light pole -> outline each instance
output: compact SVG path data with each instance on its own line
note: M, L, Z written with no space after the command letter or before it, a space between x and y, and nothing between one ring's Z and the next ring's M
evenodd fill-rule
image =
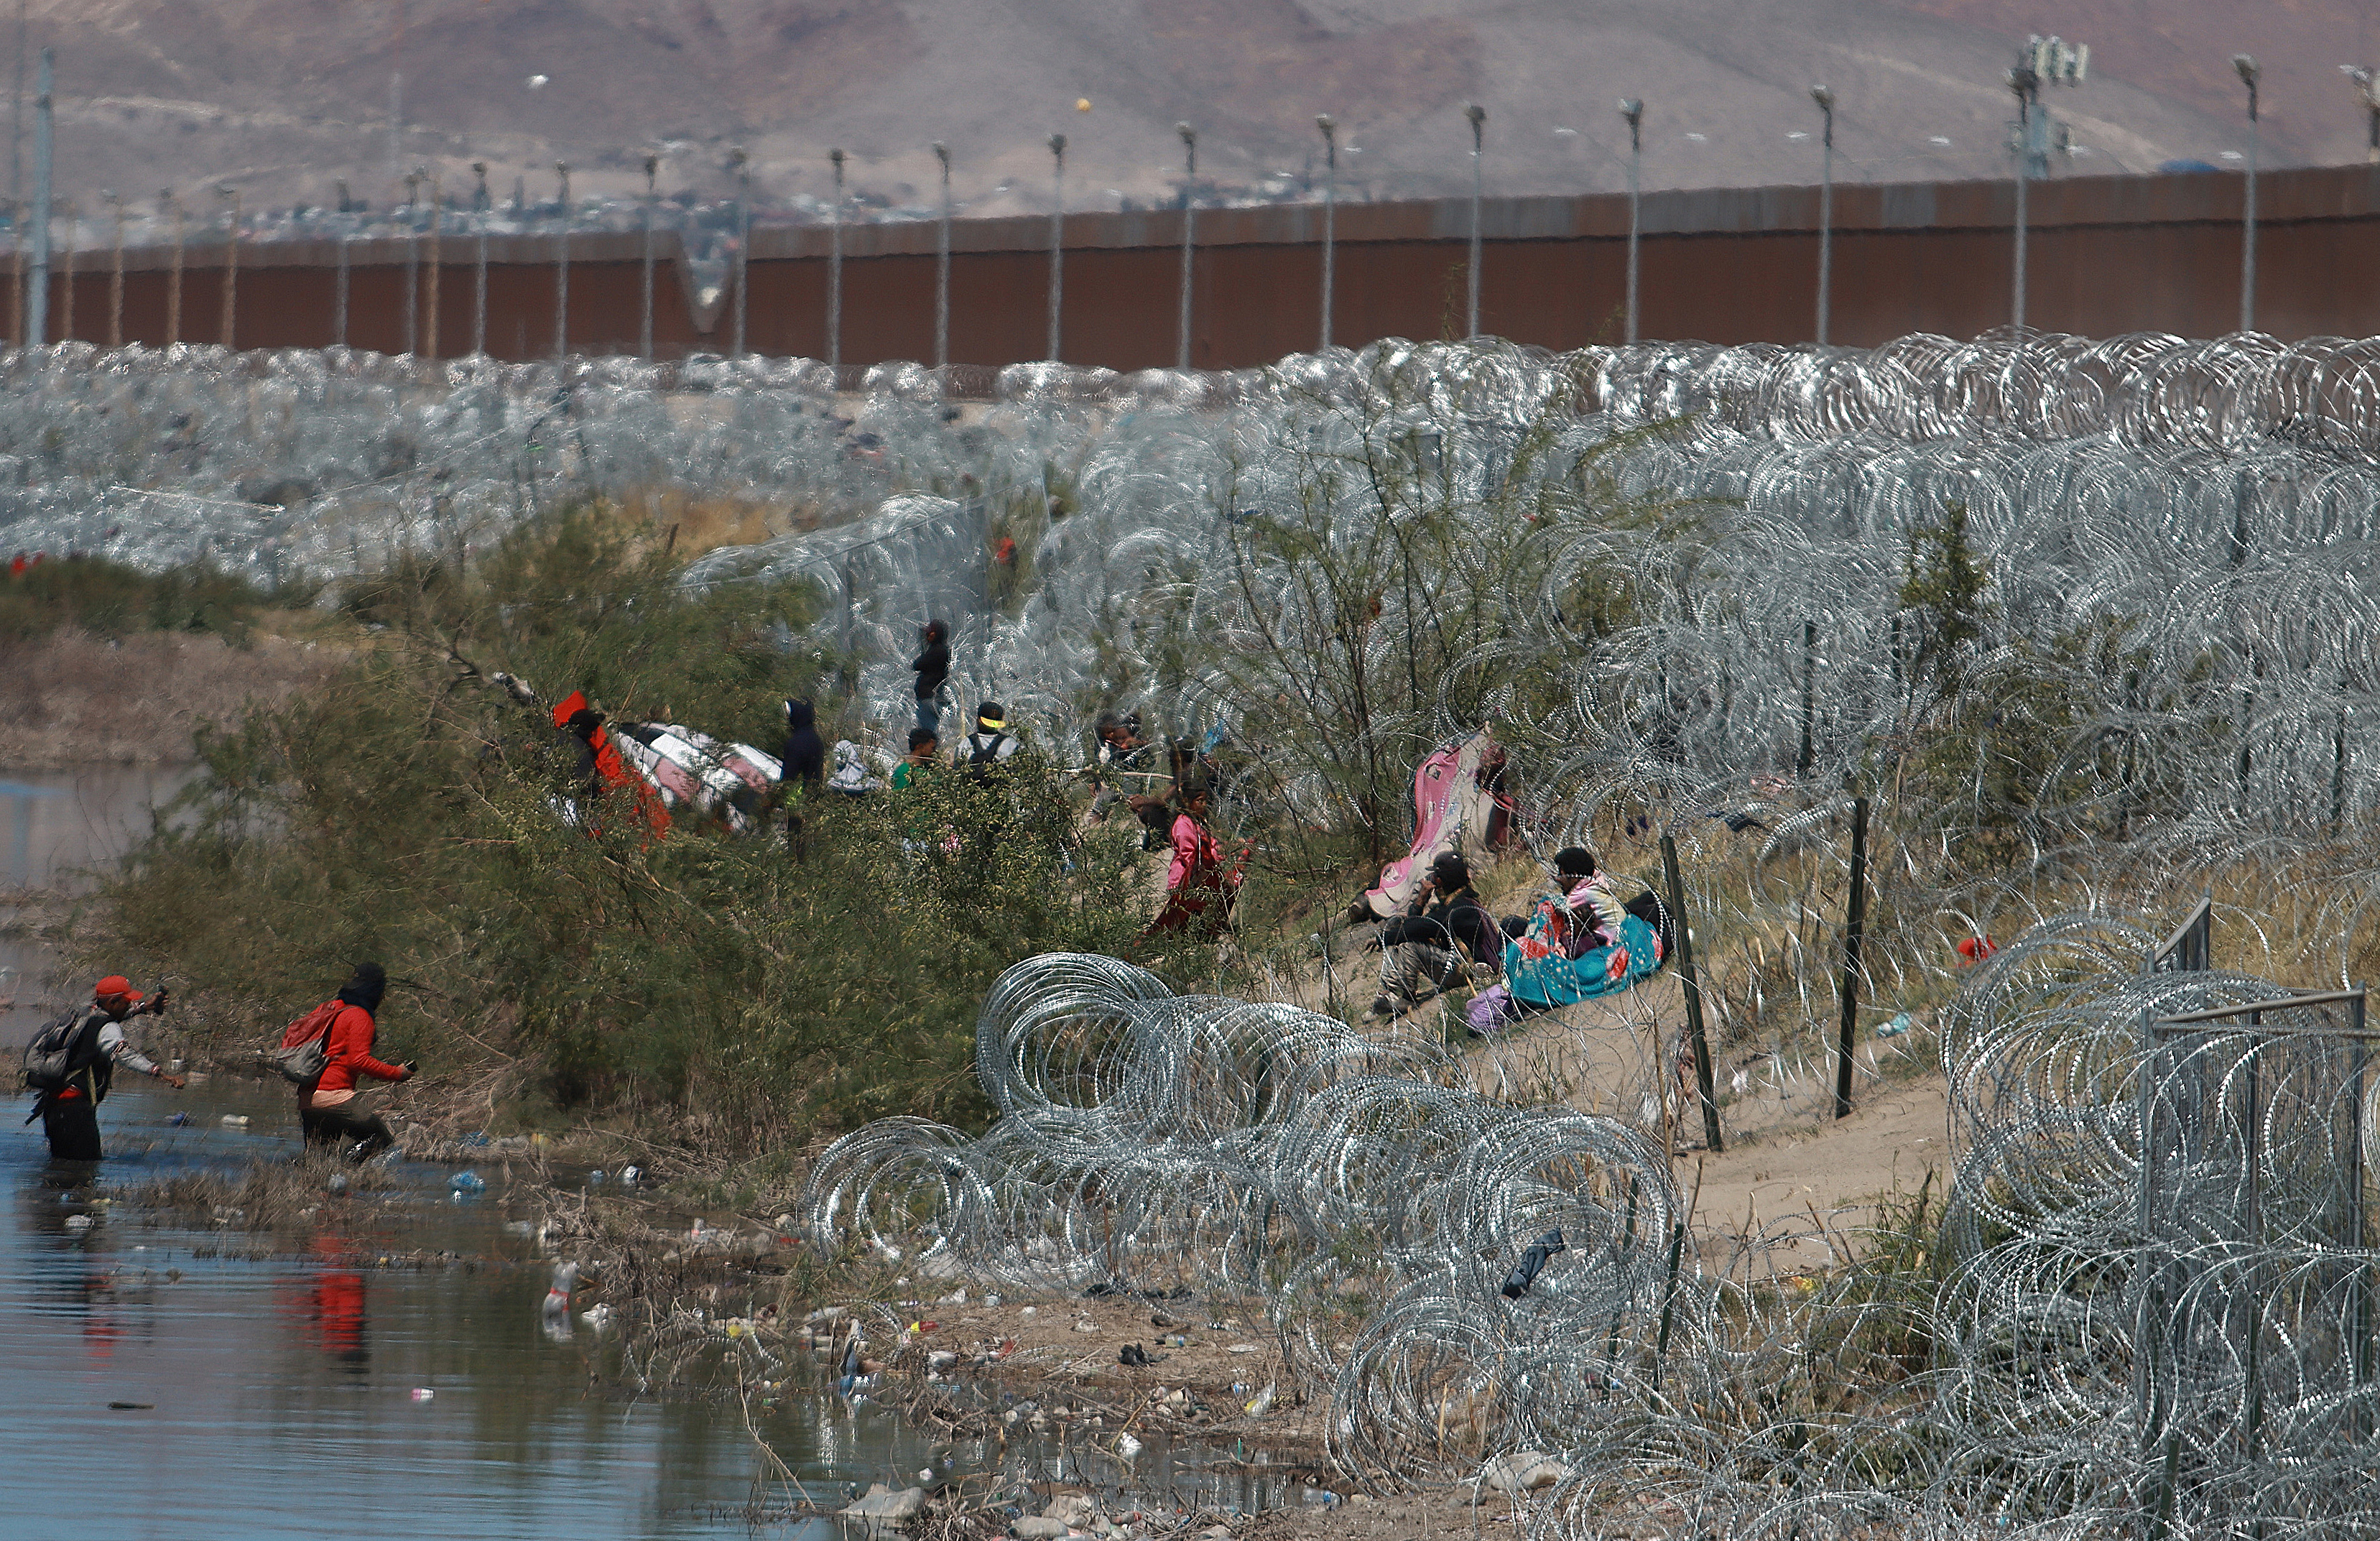
M1066 135L1053 133L1047 141L1053 158L1053 202L1051 217L1047 359L1058 362L1061 357L1061 325L1062 300L1062 233L1064 212L1063 177Z
M2009 72L2008 82L2018 102L2018 134L2014 210L2014 239L2011 309L2011 327L2021 334L2026 325L2028 210L2027 193L2031 174L2031 147L2034 113L2037 110L2039 78L2030 62L2023 62Z
M1617 107L1629 127L1630 153L1628 179L1630 221L1626 257L1625 302L1625 343L1630 346L1636 345L1639 335L1639 249L1641 231L1641 124L1645 106L1641 99L1621 99Z
M2239 329L2243 334L2254 331L2257 191L2259 137L2259 91L2260 67L2252 56L2243 54L2233 56L2232 65L2246 88L2249 133L2243 210L2243 241L2241 263L2241 293Z
M649 360L653 357L654 248L654 224L658 155L648 153L643 162L647 183L642 212L641 297L639 345L639 357Z
M486 315L488 283L488 239L487 220L492 204L486 181L487 164L482 161L471 163L477 181L474 199L478 218L475 249L475 283L471 357L486 357Z
M424 176L423 171L418 168L403 179L407 191L406 220L406 250L407 280L404 318L404 353L408 357L416 356L419 348L418 333L419 276L419 188Z
M119 349L123 346L122 330L122 308L125 271L125 218L123 199L110 190L103 195L111 206L113 214L113 259L110 285L110 317L108 332L108 345L111 349Z
M170 249L167 307L166 346L170 348L179 344L186 227L186 212L176 197L168 189L160 192L160 204L172 212L173 236Z
M554 164L557 176L560 229L558 233L555 343L555 357L558 361L567 358L567 322L570 227L569 164L559 161Z
M2368 122L2367 163L2380 167L2380 73L2369 67L2354 66L2340 66L2341 70L2354 83L2365 107Z
M441 358L441 285L443 270L443 174L433 173L429 176L429 213L425 345L424 356L433 361Z
M1475 339L1479 334L1480 267L1481 256L1481 217L1485 108L1477 103L1467 103L1463 114L1470 126L1474 143L1472 152L1473 185L1470 212L1467 274L1466 338Z
M45 47L40 54L36 100L35 185L32 264L27 296L25 334L28 346L39 347L47 342L54 135L53 103L53 51Z
M2029 222L2028 182L2048 176L2053 124L2040 107L2040 91L2045 84L2081 85L2086 77L2090 51L2087 45L2070 45L2058 38L2034 35L2019 52L2017 63L2003 78L2017 100L2013 274L2010 325L2021 333L2026 325ZM2058 131L2058 148L2064 148L2063 128Z
M951 224L953 210L951 153L946 143L937 140L931 145L940 165L941 201L938 229L935 337L935 365L945 394L948 388L951 250Z
M746 356L750 233L749 158L744 148L736 147L730 152L729 163L738 179L738 235L735 280L733 335L733 357L740 358Z
M1185 149L1185 180L1182 191L1183 232L1179 300L1177 369L1187 371L1191 364L1191 336L1195 235L1195 207L1192 195L1192 184L1196 176L1196 130L1188 122L1176 122L1176 131Z
M842 279L842 220L845 181L845 153L840 147L830 149L829 157L832 170L833 199L831 212L831 237L827 327L828 362L831 368L839 369L841 363Z
M1335 271L1335 188L1337 159L1334 119L1324 114L1315 120L1324 140L1326 156L1326 177L1323 224L1319 351L1327 352L1331 346Z
M1829 87L1821 84L1812 87L1811 97L1823 114L1820 236L1816 308L1816 345L1822 349L1829 345L1831 279L1831 243L1832 146L1835 97Z
M228 351L236 350L236 310L241 201L238 190L228 183L217 185L216 193L229 204L225 274L223 282L220 326L221 345Z

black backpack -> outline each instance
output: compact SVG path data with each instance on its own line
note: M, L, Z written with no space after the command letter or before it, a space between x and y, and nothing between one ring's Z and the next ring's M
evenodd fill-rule
M991 784L1002 767L1001 746L1010 739L1005 733L997 732L990 734L970 734L965 741L968 752L963 770L967 780L978 785Z
M62 1090L99 1059L99 1036L111 1018L93 1006L69 1013L42 1030L27 1047L24 1058L24 1086L38 1092L54 1093Z

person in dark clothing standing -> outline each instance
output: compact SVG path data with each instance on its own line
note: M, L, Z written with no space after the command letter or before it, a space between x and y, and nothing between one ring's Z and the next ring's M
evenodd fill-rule
M941 709L951 667L951 653L948 642L948 629L944 622L937 619L929 621L923 629L923 649L910 666L917 674L915 689L917 704L916 727L939 734Z
M334 1150L358 1161L395 1144L395 1137L382 1117L358 1102L359 1076L393 1083L407 1081L417 1072L416 1063L390 1064L372 1057L376 1036L375 1013L385 992L386 972L376 963L360 964L334 998L341 1007L325 1030L323 1041L328 1062L319 1079L299 1089L300 1125L309 1147Z
M787 808L786 834L789 852L797 862L806 853L805 822L801 806L806 794L816 790L824 780L826 746L815 725L815 708L809 701L788 698L783 703L788 730L781 750L781 793Z
M814 783L822 780L825 772L826 745L815 726L815 708L810 701L788 698L783 703L787 730L780 757L782 762L781 778L788 783L799 780Z
M1371 1007L1372 1015L1393 1016L1402 1002L1415 1001L1426 988L1451 989L1471 965L1497 970L1502 958L1503 931L1478 901L1464 858L1451 851L1439 854L1404 916L1390 918L1381 928L1382 959L1380 990Z
M44 1086L35 1103L54 1160L95 1161L103 1159L95 1110L110 1090L114 1066L119 1062L180 1087L185 1078L168 1072L128 1045L121 1023L134 1015L164 1012L169 996L163 989L146 1000L124 976L110 976L98 981L91 1002L52 1026L36 1040L36 1046L63 1033L68 1052L63 1084Z

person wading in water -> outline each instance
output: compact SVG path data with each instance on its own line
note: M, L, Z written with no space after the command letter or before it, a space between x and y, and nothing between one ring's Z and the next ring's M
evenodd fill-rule
M181 1088L186 1079L167 1072L129 1045L121 1024L130 1016L164 1012L169 993L163 989L145 999L124 976L112 975L98 981L91 1002L53 1024L33 1040L27 1052L27 1078L38 1093L33 1116L41 1117L53 1160L96 1161L103 1159L95 1109L109 1092L114 1066L120 1062Z
M376 963L360 964L334 998L340 1007L323 1034L327 1062L319 1079L299 1090L299 1114L304 1139L309 1147L336 1150L351 1160L361 1160L395 1144L395 1137L382 1117L358 1103L358 1076L396 1084L410 1078L418 1068L412 1062L392 1065L372 1057L377 1029L374 1013L385 992L386 972Z

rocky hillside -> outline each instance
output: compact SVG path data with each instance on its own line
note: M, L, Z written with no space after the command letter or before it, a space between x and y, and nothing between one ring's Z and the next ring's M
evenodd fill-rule
M29 39L58 49L60 188L92 207L103 188L146 202L169 185L197 207L218 182L238 184L253 207L327 195L335 177L382 201L405 168L434 163L458 182L483 158L502 197L516 178L550 197L555 159L572 161L579 192L630 191L648 149L664 154L663 185L724 190L726 149L749 146L762 188L779 197L825 190L829 145L852 152L854 186L897 202L932 196L934 139L956 152L959 192L979 212L1047 207L1050 133L1070 135L1070 206L1169 196L1181 167L1176 119L1201 127L1201 173L1238 188L1304 177L1317 160L1316 112L1341 118L1348 181L1377 197L1451 192L1469 186L1465 100L1488 107L1488 185L1516 193L1621 186L1625 139L1612 104L1622 93L1645 99L1647 185L1707 186L1813 180L1817 159L1808 85L1823 79L1838 91L1843 176L1891 179L2000 175L2010 98L1998 80L2017 38L2052 25L2093 44L2094 79L2056 98L2085 152L2075 169L2149 169L2171 158L2222 161L2243 147L2231 53L2251 49L2266 61L2266 157L2276 163L2360 159L2362 116L2338 64L2380 61L2380 24L2361 0L2313 0L2252 7L2016 0L30 0Z

